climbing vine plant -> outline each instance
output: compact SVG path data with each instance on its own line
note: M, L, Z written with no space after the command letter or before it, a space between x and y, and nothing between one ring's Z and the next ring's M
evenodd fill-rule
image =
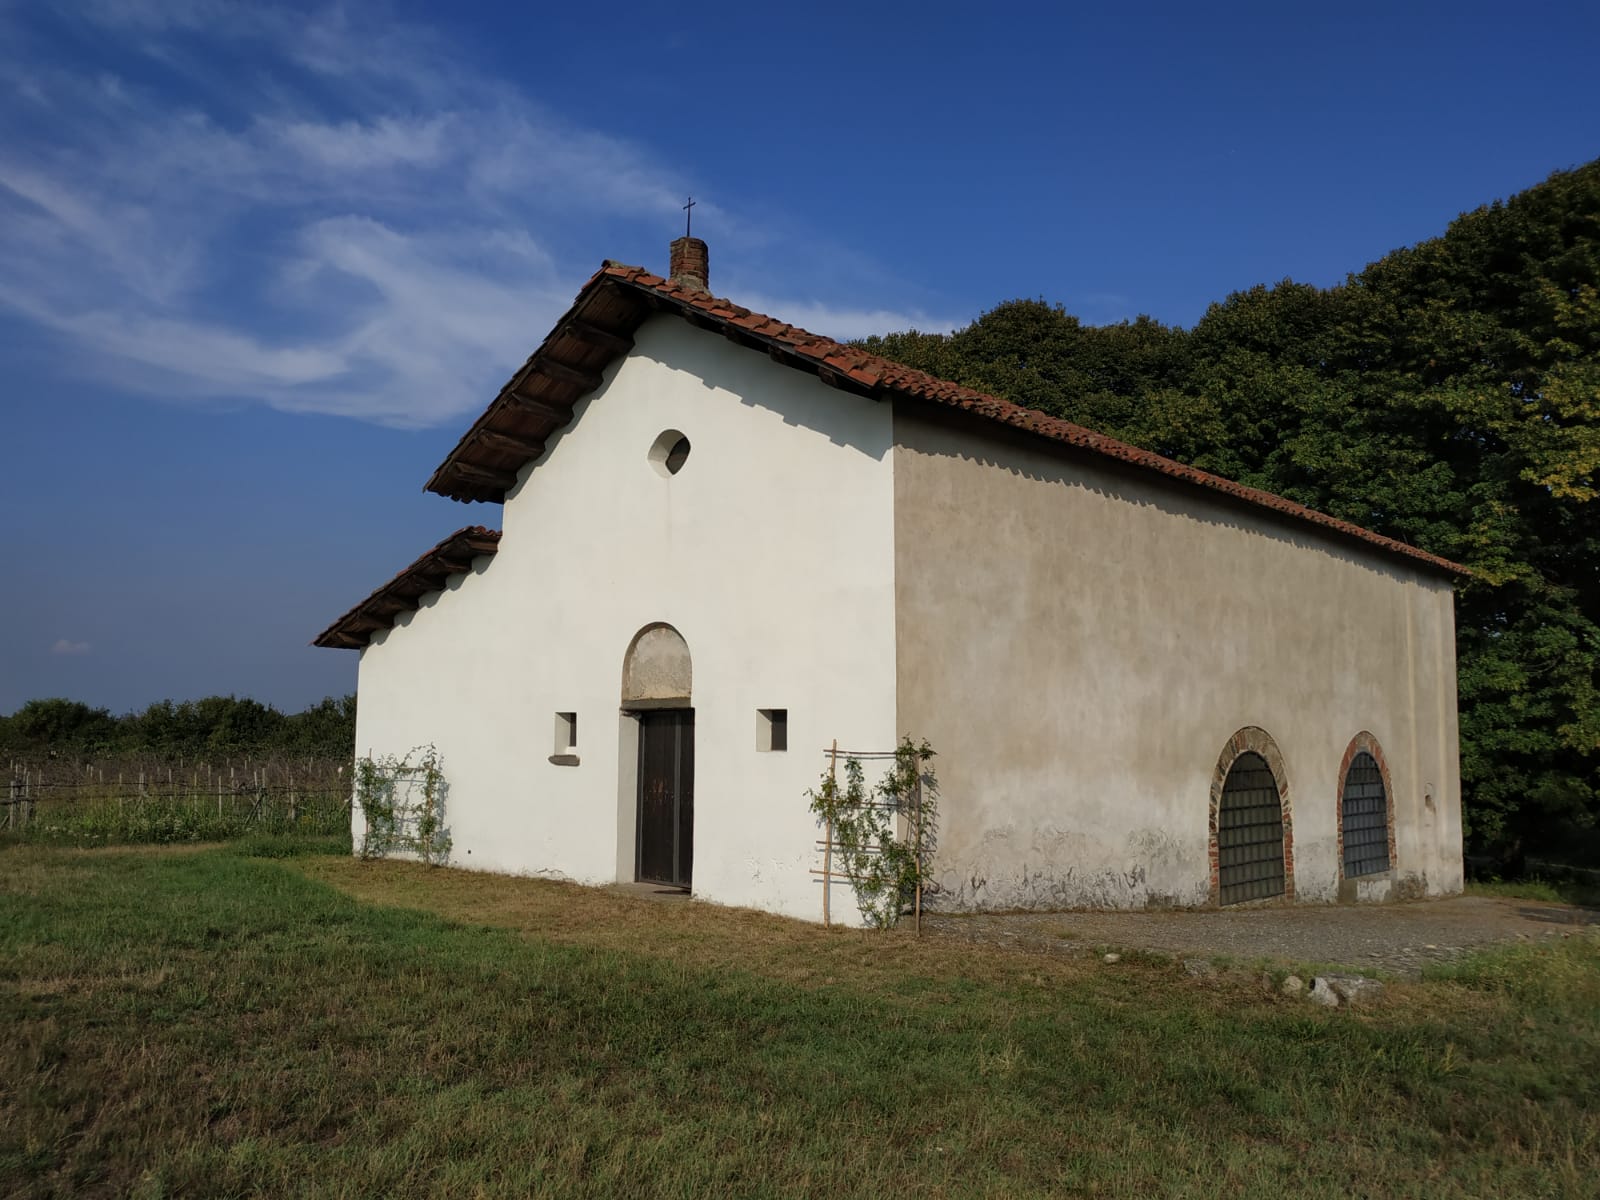
M932 762L935 753L926 741L916 743L906 736L897 748L890 769L875 787L867 788L861 759L846 755L842 765L843 780L833 767L823 774L819 787L808 792L811 811L831 829L843 874L850 880L860 912L871 927L883 929L895 925L927 874L936 846L939 790Z
M423 862L437 864L447 861L452 841L443 823L444 805L448 787L440 766L441 756L432 744L412 749L406 756L363 757L356 763L356 798L366 821L360 852L363 858L384 857L397 851L415 853Z

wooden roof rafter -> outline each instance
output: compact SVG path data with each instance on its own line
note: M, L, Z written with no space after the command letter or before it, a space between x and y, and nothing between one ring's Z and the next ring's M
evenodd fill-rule
M499 531L471 525L456 531L426 552L392 579L337 619L312 642L318 647L358 649L368 644L373 633L393 627L400 613L416 610L424 596L442 590L453 576L469 572L476 558L495 555L500 539Z
M532 355L508 381L427 482L425 489L462 501L502 502L523 466L542 455L554 434L571 421L575 402L602 386L604 370L633 347L633 333L651 310L645 298L621 286L597 285L598 274Z

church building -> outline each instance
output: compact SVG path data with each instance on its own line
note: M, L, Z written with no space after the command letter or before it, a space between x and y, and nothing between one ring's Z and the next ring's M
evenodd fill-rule
M943 796L930 906L958 910L1371 901L1456 892L1463 886L1453 593L1463 568L1413 547L1022 407L920 373L724 301L709 292L706 243L688 236L672 243L669 277L608 261L432 475L426 488L453 501L503 504L502 529L468 526L447 537L321 633L316 645L359 650L357 753L399 756L428 743L440 752L453 866L593 883L652 881L715 902L822 920L819 827L807 804L832 747L891 751L904 735L931 743ZM853 910L848 886L834 885L834 917Z

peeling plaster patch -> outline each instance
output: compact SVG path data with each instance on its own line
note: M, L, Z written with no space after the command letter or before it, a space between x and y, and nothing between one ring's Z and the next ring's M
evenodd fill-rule
M1160 829L1146 829L1131 833L1128 838L1128 855L1136 861L1143 862L1153 870L1159 867L1174 867L1187 868L1193 865L1186 861L1191 856L1185 855L1181 841L1169 831Z
M1047 828L1028 838L1014 837L1009 830L990 830L982 837L979 852L963 863L942 861L936 878L938 907L948 910L1043 910L1089 908L1127 909L1192 907L1206 905L1209 889L1209 870L1203 841L1188 846L1168 829L1149 828L1129 833L1123 846L1113 846L1078 832Z
M1296 863L1296 869L1299 880L1294 901L1304 903L1336 903L1340 897L1339 886L1335 878L1335 870L1331 865L1332 859L1327 856L1314 852L1318 847L1298 852ZM1327 869L1316 869L1324 865Z
M1389 898L1393 900L1406 900L1419 899L1429 895L1429 886L1426 873L1409 872L1394 880ZM1458 884L1455 890L1460 891Z
M1394 881L1385 875L1374 878L1357 878L1356 883L1356 898L1358 902L1368 903L1388 901L1394 889Z
M1019 870L1000 872L970 872L963 875L946 874L938 877L937 906L946 909L978 911L1013 910L1052 910L1086 908L1131 909L1146 907L1152 896L1144 866L1135 864L1122 869L1101 870L1050 866L1030 867L1025 865ZM1161 895L1156 903L1184 905L1184 896ZM1204 901L1204 890L1197 881L1195 897L1189 903Z

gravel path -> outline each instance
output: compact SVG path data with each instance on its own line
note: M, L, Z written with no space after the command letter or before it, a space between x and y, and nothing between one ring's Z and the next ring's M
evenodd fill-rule
M1539 902L1472 896L1388 905L1307 906L1172 912L1072 912L924 916L924 930L942 937L1022 948L1075 951L1104 947L1152 950L1183 956L1226 956L1247 961L1264 958L1296 963L1335 964L1414 977L1426 963L1446 961L1470 949L1494 943L1566 936L1600 924L1600 910Z

